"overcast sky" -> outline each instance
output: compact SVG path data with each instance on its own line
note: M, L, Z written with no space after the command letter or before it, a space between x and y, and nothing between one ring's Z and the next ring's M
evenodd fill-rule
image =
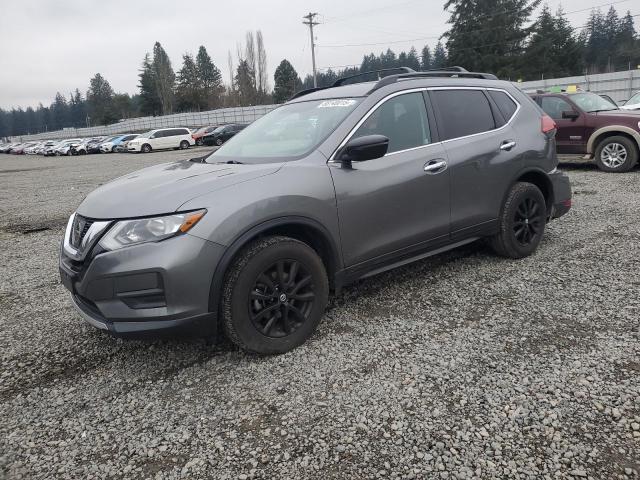
M442 10L443 0L352 0L348 2L344 0L247 0L184 2L160 0L0 0L0 108L49 105L58 90L67 96L75 87L85 93L90 79L97 71L104 75L116 92L137 93L138 70L145 53L151 51L155 41L160 41L170 57L176 72L181 66L183 52L196 53L199 45L204 45L228 83L227 51L234 53L238 42L243 42L246 31L261 29L264 37L271 83L274 70L283 58L290 60L302 78L311 71L309 31L300 18L308 12L318 12L320 24L315 30L318 68L359 64L364 54L381 51L389 47L395 51L408 50L413 44L419 51L426 42L433 46L447 27L448 14ZM601 5L604 12L612 2L621 14L629 9L640 14L637 0L548 0L553 11L561 4L566 12L580 11L566 16L575 26L584 24L590 7Z

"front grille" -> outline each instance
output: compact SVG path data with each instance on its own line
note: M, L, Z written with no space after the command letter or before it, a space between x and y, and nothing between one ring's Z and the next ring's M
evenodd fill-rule
M93 223L93 221L86 218L80 215L76 214L73 223L71 231L70 240L70 245L77 249L81 248L82 241Z

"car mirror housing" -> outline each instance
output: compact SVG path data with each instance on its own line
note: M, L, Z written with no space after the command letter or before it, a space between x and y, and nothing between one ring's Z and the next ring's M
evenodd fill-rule
M563 111L562 114L562 118L565 119L570 119L574 120L578 118L580 116L578 112L573 110L569 110L567 111Z
M389 143L389 139L385 136L381 135L368 135L350 139L344 147L337 153L336 160L348 165L355 161L364 161L371 160L382 157L387 153Z

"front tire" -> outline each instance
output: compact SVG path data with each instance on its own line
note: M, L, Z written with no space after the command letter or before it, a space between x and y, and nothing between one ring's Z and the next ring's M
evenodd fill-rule
M510 190L504 203L499 218L499 232L494 236L490 238L490 245L496 253L502 256L515 259L526 257L532 254L537 248L543 236L546 224L547 214L545 198L538 187L530 183L518 182Z
M223 144L223 140L220 138L219 138L215 140L215 145L217 146L221 146Z
M199 137L196 141L196 146L203 146L204 144L203 140L200 138Z
M599 169L606 172L628 172L635 166L638 160L638 148L634 142L628 138L623 136L612 136L604 139L598 145L595 153L596 163Z
M227 273L222 295L222 319L225 332L229 339L244 350L261 354L275 354L287 352L304 343L315 331L325 311L329 289L326 271L321 259L311 247L304 243L289 237L275 236L254 241L242 250Z
M143 146L142 144L141 151L143 153L150 153L152 149L150 145L148 144L144 144Z

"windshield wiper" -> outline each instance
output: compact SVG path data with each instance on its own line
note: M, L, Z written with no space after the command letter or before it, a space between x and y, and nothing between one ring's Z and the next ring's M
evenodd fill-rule
M599 109L590 111L590 113L595 113L605 111L610 111L619 110L619 108L609 108L607 109Z
M230 161L216 162L219 164L243 164L243 162L241 162L233 160L228 160Z

